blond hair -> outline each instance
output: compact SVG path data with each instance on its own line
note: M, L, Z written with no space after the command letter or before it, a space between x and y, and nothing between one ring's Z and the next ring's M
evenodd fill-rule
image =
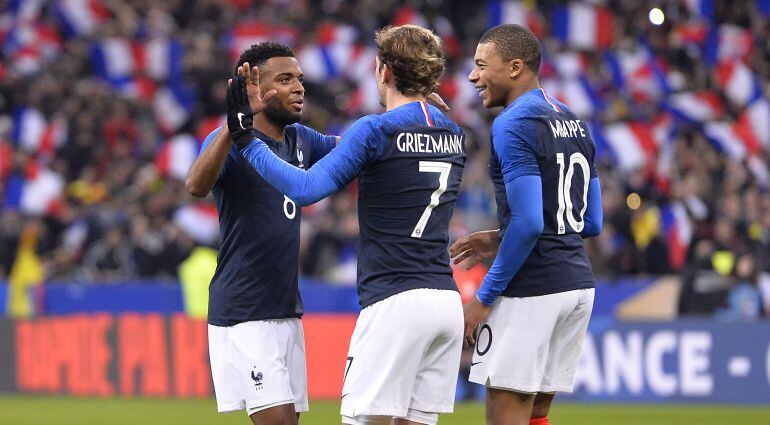
M381 65L386 64L393 72L396 88L405 95L413 95L418 94L427 95L435 91L445 68L445 61L441 39L430 30L414 25L408 24L394 27L390 26L383 28L376 32L375 40Z

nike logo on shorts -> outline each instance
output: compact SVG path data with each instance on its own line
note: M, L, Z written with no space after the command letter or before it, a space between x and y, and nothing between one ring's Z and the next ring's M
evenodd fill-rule
M473 362L471 363L471 367L472 367L481 363L484 363L482 362Z

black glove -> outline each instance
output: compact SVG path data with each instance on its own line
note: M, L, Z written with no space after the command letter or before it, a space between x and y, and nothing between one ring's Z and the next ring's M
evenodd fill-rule
M238 75L233 78L230 86L227 90L227 123L230 136L234 143L238 149L243 149L254 139L253 132L253 114L249 103L246 85L245 77Z

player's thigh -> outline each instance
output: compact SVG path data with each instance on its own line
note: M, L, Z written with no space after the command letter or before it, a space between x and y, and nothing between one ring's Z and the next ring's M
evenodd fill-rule
M559 317L563 302L558 293L544 296L519 298L499 297L489 315L478 331L469 380L483 385L528 393L539 392L546 364L552 332Z
M418 289L400 293L365 308L359 316L351 341L345 368L345 376L343 386L341 412L343 416L354 417L362 415L387 416L405 416L408 410L416 378L429 343L433 340L436 330L431 324L425 305L436 290L426 290Z
M583 342L586 334L592 311L594 296L594 288L586 288L573 291L569 291L574 298L574 302L567 305L570 309L562 314L556 324L550 343L550 347L543 384L541 391L548 392L571 392L574 374L578 364Z
M298 415L295 411L293 406L290 402L289 404L281 404L262 409L254 412L249 415L251 420L254 425L297 425L298 421Z
M488 388L486 398L486 412L487 424L492 425L528 425L531 417L535 394L531 393L526 393L501 389Z
M413 418L407 417L415 422L430 424L433 420L433 413L447 413L453 411L454 402L463 343L464 323L461 299L459 293L452 291L438 291L424 308L430 308L430 326L436 330L434 337L429 343L422 358L412 394L410 409Z

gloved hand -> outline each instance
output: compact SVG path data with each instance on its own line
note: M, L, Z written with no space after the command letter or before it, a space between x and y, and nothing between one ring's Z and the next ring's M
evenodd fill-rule
M227 101L227 123L230 136L234 143L238 149L243 149L254 139L253 132L253 113L249 102L245 77L241 75L237 75L232 79L227 91L226 99Z

